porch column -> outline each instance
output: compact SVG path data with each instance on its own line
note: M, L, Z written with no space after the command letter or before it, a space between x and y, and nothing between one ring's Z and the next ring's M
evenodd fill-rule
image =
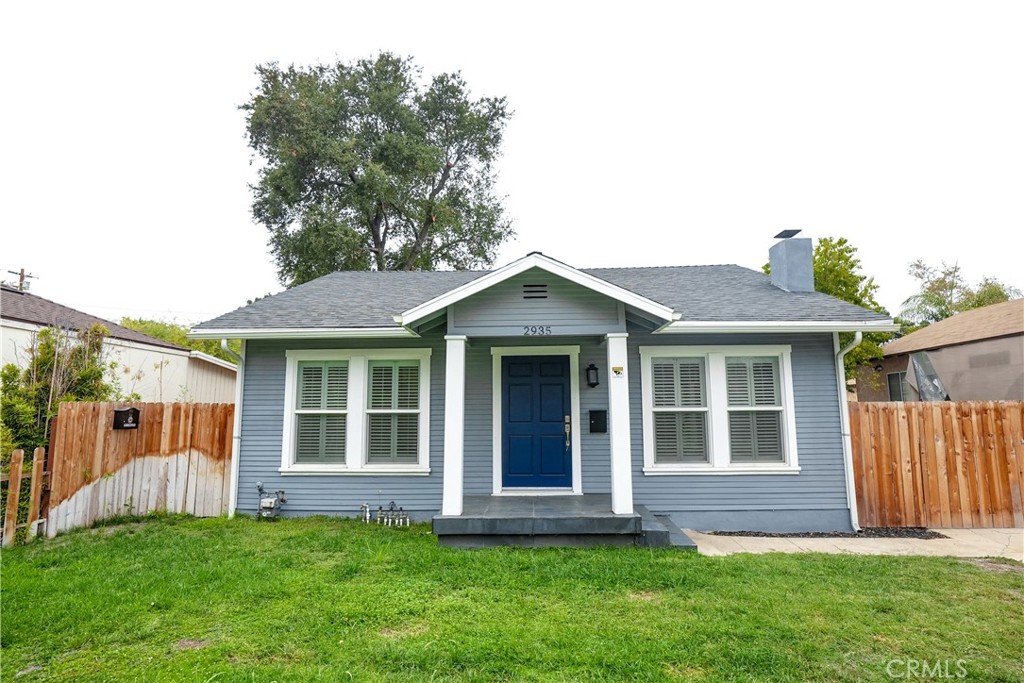
M606 335L607 345L607 374L609 405L609 428L611 459L611 480L612 512L616 514L634 513L632 487L630 417L627 353L627 333L610 333Z
M443 469L442 515L462 515L463 505L464 417L465 375L465 350L467 337L463 335L446 335L444 434Z

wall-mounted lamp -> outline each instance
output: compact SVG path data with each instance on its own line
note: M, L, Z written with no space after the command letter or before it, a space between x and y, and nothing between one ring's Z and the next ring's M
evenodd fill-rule
M883 368L884 367L880 364L875 364L873 367L874 371L879 372L881 372Z
M586 382L589 387L593 388L599 385L598 369L595 364L591 363L586 367Z

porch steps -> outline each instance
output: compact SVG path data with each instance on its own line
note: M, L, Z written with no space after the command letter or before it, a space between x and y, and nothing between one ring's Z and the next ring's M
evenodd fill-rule
M626 546L696 548L695 544L667 518L661 519L642 506L637 506L632 514L612 514L610 496L603 494L588 494L581 496L548 496L526 497L465 496L462 516L436 515L432 521L433 531L441 545L463 548L480 548L500 546L547 547Z

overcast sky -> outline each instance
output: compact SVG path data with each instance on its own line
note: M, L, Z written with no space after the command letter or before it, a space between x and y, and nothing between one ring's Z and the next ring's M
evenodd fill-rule
M251 221L249 183L254 180L240 106L256 88L255 64L349 61L386 50L413 57L427 75L459 69L475 95L506 96L514 110L499 167L499 187L519 237L501 248L498 266L536 249L579 268L732 263L759 269L779 229L796 227L812 238L845 236L858 248L864 269L880 285L879 300L893 315L916 287L906 273L910 260L958 262L971 283L986 275L1023 288L1022 237L1024 224L1024 3L1020 2L579 2L181 2L7 2L0 12L0 55L4 63L1 269L35 273L31 292L109 319L127 315L197 322L234 309L255 296L279 290L263 227Z

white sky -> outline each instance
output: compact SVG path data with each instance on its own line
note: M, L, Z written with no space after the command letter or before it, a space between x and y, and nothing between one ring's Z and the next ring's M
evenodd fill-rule
M197 322L233 309L256 296L279 290L263 227L251 222L248 184L254 180L240 106L256 86L255 64L348 61L386 50L413 57L427 75L460 69L475 95L506 95L515 113L507 129L498 182L519 237L502 248L498 266L536 249L577 267L731 263L759 269L778 229L799 227L807 237L845 236L858 248L864 270L880 284L879 301L894 314L916 287L905 271L911 260L959 262L971 283L986 275L1023 288L1024 193L1024 2L743 2L662 3L476 2L180 2L173 3L7 2L0 12L0 57L3 61L0 269L34 272L32 292L111 320L127 315Z

